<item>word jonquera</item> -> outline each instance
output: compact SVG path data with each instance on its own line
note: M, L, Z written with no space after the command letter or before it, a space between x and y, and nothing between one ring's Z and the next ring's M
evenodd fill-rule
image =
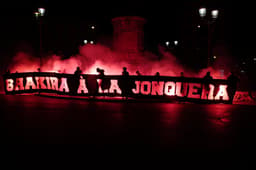
M216 88L213 84L209 84L209 88L208 90L200 83L185 82L163 81L135 81L135 86L131 90L133 95L164 96L171 96L184 97L196 99L221 100L229 100L227 89L227 85L219 85ZM66 93L68 94L70 92L70 88L68 84L68 78L64 77L60 78L48 76L48 77L39 76L37 77L28 76L28 77L11 78L9 77L5 79L5 89L7 93L23 92L28 92L31 90L47 90ZM114 79L110 79L110 88L106 90L102 90L100 83L100 79L97 79L98 85L98 93L103 95L111 93L111 94L122 95L122 91L118 84L118 80ZM86 79L81 76L79 82L76 94L81 95L89 93L87 86ZM219 91L215 92L217 88Z

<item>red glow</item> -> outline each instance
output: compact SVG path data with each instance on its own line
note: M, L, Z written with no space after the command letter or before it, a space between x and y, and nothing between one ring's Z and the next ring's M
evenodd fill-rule
M63 91L68 92L69 92L69 89L67 83L67 78L61 78L61 84L59 90L63 92Z
M165 85L165 90L164 88L165 92L164 90L165 95L172 96L176 95L175 94L175 83L173 82L166 82Z
M114 93L115 91L119 94L123 93L121 91L121 90L118 85L118 81L116 80L111 80L111 82L110 93Z
M81 94L83 92L84 93L88 93L88 90L86 86L85 79L80 79L80 83L79 87L77 91L78 94Z
M149 52L145 52L142 54L134 54L133 57L128 58L126 53L124 53L113 51L110 48L100 45L101 44L93 45L88 44L80 47L80 53L67 59L63 59L59 56L55 55L49 56L44 56L41 71L44 72L75 73L74 72L77 66L81 68L84 74L97 74L96 68L100 68L105 70L105 74L120 75L123 67L127 67L130 74L135 74L138 69L143 75L155 75L156 72L160 72L161 75L172 76L178 76L180 72L185 70L179 65L175 57L170 53L164 51L164 49L160 48L160 52L163 56L161 61L156 61L159 57ZM20 72L33 72L38 71L39 65L39 59L22 52L19 52L14 58L12 64L11 62L10 71L13 73L17 71Z
M164 86L164 82L162 82L152 81L152 91L151 95L163 95L163 90L162 90Z
M153 75L157 72L164 76L180 76L180 72L184 72L186 77L203 77L207 71L210 71L213 78L227 78L222 76L220 71L212 68L208 68L203 70L199 73L194 73L190 70L183 68L179 63L175 56L174 56L169 52L164 50L164 47L159 47L159 51L162 57L159 62L159 57L150 52L145 51L144 53L139 54L135 54L131 57L127 57L127 53L116 52L105 46L99 44L95 45L87 44L80 47L80 53L67 59L63 59L59 56L55 55L43 57L43 61L41 71L46 72L73 73L78 65L81 68L84 74L98 74L96 70L98 68L105 69L105 74L114 75L120 75L123 67L127 67L128 71L131 75L135 75L138 69L142 75ZM39 57L34 57L23 52L19 52L14 58L10 66L10 70L12 73L16 72L36 72L39 67Z
M24 90L23 82L23 78L18 78L16 79L15 88L13 88L17 91L20 90Z
M32 77L28 77L27 76L26 81L27 82L25 88L27 90L29 90L31 86L32 89L36 89L36 86L33 81Z
M229 100L229 96L228 96L227 92L226 88L227 90L227 85L220 85L219 88L219 90L215 98L215 99L219 100L221 96L223 99L224 100Z
M7 89L6 87L7 91L13 91L13 87L14 89L13 84L14 81L11 79L6 79L6 85Z
M201 84L195 83L190 83L189 86L189 90L188 97L191 98L195 98L199 99L200 98L200 94L198 93L199 89L200 87L201 89Z

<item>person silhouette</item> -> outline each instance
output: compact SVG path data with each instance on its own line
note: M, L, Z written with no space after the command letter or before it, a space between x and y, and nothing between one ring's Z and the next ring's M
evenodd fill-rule
M180 75L180 77L184 78L184 72L181 72Z
M141 73L137 70L136 72L137 76L141 76Z
M131 81L129 76L129 72L128 72L126 67L123 67L122 77L121 78L118 82L118 84L122 92L122 96L125 97L126 97L127 100L128 98L128 96L132 93L132 89L135 85L134 81Z
M74 71L74 75L79 76L83 73L82 72L80 68L81 67L77 67L75 73Z
M74 71L74 75L73 76L68 78L68 83L70 91L71 96L72 95L75 95L79 86L80 82L80 75L82 74L82 70L81 72L80 67L77 67L75 73Z
M213 81L213 79L209 71L208 71L204 77L203 78L203 87L206 91L207 95L207 99L209 94L210 89L210 85Z
M106 79L104 72L106 72L102 69L98 68L96 69L99 74L100 79L99 84L99 85L102 89L103 91L107 89L109 93L109 89L111 85L111 83L110 79Z
M123 70L122 75L125 76L129 76L129 72L128 72L126 67L123 67Z
M239 80L239 78L233 73L235 72L230 72L232 73L228 76L227 81L227 86L228 84L227 90L229 98L229 100L231 104L233 103L233 99L237 88L237 84Z

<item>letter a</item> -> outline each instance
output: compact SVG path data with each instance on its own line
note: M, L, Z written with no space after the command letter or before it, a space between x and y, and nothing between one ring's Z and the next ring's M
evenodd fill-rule
M80 79L80 82L79 87L77 91L78 94L81 94L83 90L83 93L88 93L88 88L87 90L85 79Z
M229 100L229 97L227 91L227 85L220 85L219 88L219 90L215 98L215 100L220 100L221 95L223 98L223 100Z
M120 94L121 94L121 90L118 85L118 81L116 80L111 80L110 93L114 93L115 89L117 93Z
M63 91L61 92L66 91L64 92L69 92L69 89L67 83L67 78L61 78L61 84L59 90L59 91Z
M33 80L32 77L26 77L26 84L25 89L27 90L31 89L29 88L32 87L32 89L36 89L36 85L35 85Z

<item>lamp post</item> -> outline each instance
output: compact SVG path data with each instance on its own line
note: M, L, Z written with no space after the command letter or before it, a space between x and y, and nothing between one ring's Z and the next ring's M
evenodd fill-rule
M42 53L43 49L42 44L42 18L45 14L45 8L37 8L39 9L35 12L34 13L35 16L37 21L39 21L39 45L40 49L39 49L40 65L40 70L41 72L42 62Z
M206 23L207 27L207 66L208 68L211 64L212 54L212 35L214 28L214 24L219 15L219 11L217 10L211 10L211 13L210 17L206 8L200 8L198 12L199 12L199 16L201 17L202 21ZM198 28L200 28L199 26Z

